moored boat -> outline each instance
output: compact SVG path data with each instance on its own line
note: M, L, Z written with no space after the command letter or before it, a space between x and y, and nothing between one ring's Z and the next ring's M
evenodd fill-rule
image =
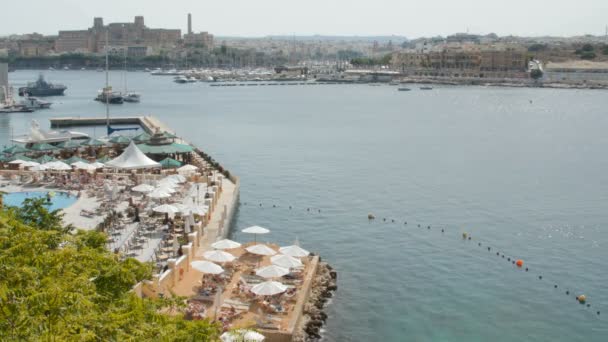
M35 82L29 83L26 87L22 87L18 89L19 96L24 96L27 94L31 96L57 96L64 95L64 91L68 88L64 85L60 84L53 84L45 81L44 76L40 73L38 80Z

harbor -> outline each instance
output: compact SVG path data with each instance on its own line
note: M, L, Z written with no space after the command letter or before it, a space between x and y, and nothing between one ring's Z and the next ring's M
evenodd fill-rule
M317 280L318 274L326 272L328 265L296 244L286 249L275 244L254 242L241 245L228 239L233 219L239 203L240 183L238 178L197 148L183 149L191 144L175 135L161 122L152 115L108 118L52 118L50 126L62 129L95 125L136 125L143 131L136 136L114 135L107 139L71 140L54 145L42 142L17 145L3 151L0 189L8 194L5 205L16 205L27 198L46 198L53 208L62 209L64 223L77 229L98 230L108 235L107 248L123 258L132 258L155 265L153 278L135 285L134 292L142 298L176 296L187 298L187 306L182 313L186 319L209 319L221 323L224 331L253 328L264 335L267 341L305 341L309 334L318 336L318 324L316 332L305 326L309 320L305 308L313 291L331 293L330 286L335 290L336 273L332 273L333 281L326 281L320 285ZM267 267L281 273L274 273L268 278L255 275L259 270ZM256 292L256 284L275 286L272 292ZM197 268L197 262L219 268L213 271ZM152 151L147 145L163 152L150 152L147 157L142 151ZM228 259L217 259L216 253ZM41 136L53 135L42 131ZM169 159L173 161L171 165L164 163Z

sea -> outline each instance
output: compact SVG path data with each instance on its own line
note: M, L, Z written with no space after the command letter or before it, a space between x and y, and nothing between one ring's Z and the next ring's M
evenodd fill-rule
M142 103L110 106L110 116L154 115L175 129L176 133L207 152L242 181L240 202L231 237L242 242L252 238L238 231L255 223L272 231L260 239L287 245L297 240L301 246L322 256L338 273L338 288L326 309L328 319L323 331L323 341L608 341L608 93L600 90L572 90L462 86L437 86L428 91L411 84L412 91L402 92L390 85L320 85L212 87L207 83L175 84L171 77L151 76L145 72L110 72L110 82L118 90L127 89L142 93ZM48 118L66 116L105 117L105 106L92 100L105 83L105 73L93 71L42 71L47 80L69 86L65 96L50 98L52 109L30 113L8 114L0 116L0 144L9 144L11 136L27 132L33 118L48 128ZM8 74L14 88L35 80L41 71L18 71ZM82 129L93 135L104 136L105 130L101 127ZM585 294L587 302L580 305L576 297ZM512 262L522 259L525 264L520 269Z

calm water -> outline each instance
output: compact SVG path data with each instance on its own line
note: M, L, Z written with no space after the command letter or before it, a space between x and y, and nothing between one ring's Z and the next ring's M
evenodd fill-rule
M4 204L8 206L13 206L20 207L26 199L35 198L47 198L47 194L50 192L42 191L31 191L29 192L17 192L5 194L3 197ZM63 209L68 207L75 203L78 199L74 196L71 196L64 192L54 192L51 196L51 201L47 205L47 209L51 211L59 209Z
M339 271L339 289L328 310L329 318L324 338L333 341L608 341L608 157L608 93L597 91L438 87L431 91L398 92L394 87L358 85L268 87L210 87L203 83L179 85L167 78L129 72L130 87L143 93L143 103L112 106L112 114L153 114L173 126L179 134L206 150L242 179L242 202L236 223L237 230L256 223L273 230L267 239L290 244L297 236L304 247L321 254ZM23 132L34 117L47 127L49 117L71 115L104 116L104 106L92 101L104 78L103 72L46 72L49 80L65 83L69 88L65 97L56 98L53 110L31 114L13 114L0 117L0 137L6 142L12 130ZM18 72L9 74L14 86L36 78L37 72ZM506 257L522 258L531 271L517 270ZM577 304L574 295L587 294L591 308ZM462 241L461 234L466 231L474 236L472 241ZM366 217L372 211L379 219L370 224ZM110 75L114 83L121 82L119 73ZM245 240L249 237L235 233L235 239ZM495 253L505 253L505 260Z

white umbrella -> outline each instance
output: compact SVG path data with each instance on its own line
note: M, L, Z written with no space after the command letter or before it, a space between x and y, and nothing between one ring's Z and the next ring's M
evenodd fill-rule
M257 295L274 295L285 292L287 289L287 287L281 283L273 281L267 281L256 285L251 288L251 292Z
M53 170L62 171L72 170L71 166L61 161L55 161L43 164L43 165L49 169Z
M148 197L153 198L158 198L156 199L164 198L168 198L172 195L166 192L161 189L155 189L155 190L149 193L148 192Z
M153 208L153 211L158 213L162 213L173 214L179 212L178 208L175 207L175 206L167 204L164 204Z
M195 166L190 164L187 164L177 169L178 172L181 173L187 173L195 171L199 168Z
M230 262L237 258L236 257L230 253L219 250L214 250L212 251L208 251L203 254L204 258L209 260L222 263L225 262Z
M186 182L186 178L184 176L177 174L166 177L168 178L168 179L176 181L178 183L182 183Z
M98 169L101 168L105 167L105 164L98 162L94 162L89 165L91 165Z
M253 254L261 255L266 256L275 255L277 251L275 251L269 247L263 244L257 244L246 248L247 251Z
M36 165L38 166L34 166L29 169L32 171L43 171L48 170L46 169L48 168L43 165Z
M222 342L261 342L265 340L265 336L255 331L242 329L237 330L229 331L223 333L220 337Z
M267 229L259 226L252 226L242 230L242 232L252 234L254 234L254 242L257 242L257 234L266 234L270 232L271 231Z
M241 245L240 243L227 239L223 239L212 244L211 247L217 249L232 249L240 247Z
M208 211L208 206L190 206L189 208L191 213L201 216L206 215Z
M96 167L92 165L81 161L78 161L71 164L71 165L77 169L91 171L98 169Z
M207 261L202 261L199 260L191 262L191 266L196 270L203 273L212 274L219 274L224 272L224 269L220 266L214 263Z
M272 264L287 268L300 267L303 265L301 261L300 260L287 255L280 254L271 257L271 262Z
M293 245L289 246L281 247L279 250L280 253L293 257L304 257L309 256L310 252L302 248L297 245Z
M266 278L276 278L281 277L287 274L289 274L289 269L275 265L270 265L257 270L256 271L256 275Z
M26 161L19 159L11 161L10 160L9 164L21 164L26 163Z
M20 164L21 167L33 167L40 166L41 164L37 162L31 161L26 161Z
M165 192L171 194L175 193L177 191L174 188L170 187L169 187L162 185L157 188L157 190Z
M140 184L130 189L133 191L140 192L144 193L153 191L155 188L152 186L148 184Z

